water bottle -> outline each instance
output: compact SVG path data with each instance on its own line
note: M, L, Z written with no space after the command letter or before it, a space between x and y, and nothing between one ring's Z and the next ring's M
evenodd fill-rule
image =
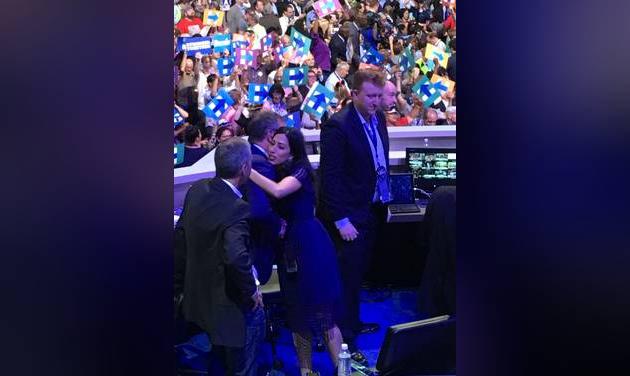
M351 355L348 349L348 345L344 343L341 346L341 351L338 356L339 359L337 376L350 376L352 372L351 367Z

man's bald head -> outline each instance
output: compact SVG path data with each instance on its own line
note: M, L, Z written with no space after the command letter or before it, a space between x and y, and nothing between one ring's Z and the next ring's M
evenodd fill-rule
M384 111L388 111L394 107L395 107L397 94L397 86L390 81L386 81L385 85L383 89L383 93L381 101L381 109Z

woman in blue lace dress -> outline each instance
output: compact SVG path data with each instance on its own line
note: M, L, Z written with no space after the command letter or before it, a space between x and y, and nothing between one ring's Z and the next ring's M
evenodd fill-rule
M288 324L292 332L302 376L312 372L311 345L313 332L324 337L331 360L336 368L342 341L342 337L336 323L340 308L341 290L338 267L334 245L324 227L314 215L315 203L315 194L313 178L313 170L307 157L303 135L299 129L282 127L277 130L273 138L274 143L269 152L269 160L278 170L279 182L272 181L253 170L249 178L277 200L276 210L286 222L286 231L284 237L284 256L278 263L281 286L287 307Z

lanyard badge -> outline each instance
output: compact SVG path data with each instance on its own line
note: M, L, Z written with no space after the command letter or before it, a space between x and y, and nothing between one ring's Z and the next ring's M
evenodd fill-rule
M377 188L379 196L379 200L383 203L391 202L393 199L390 192L388 173L386 167L381 165L378 159L378 144L377 140L376 131L373 126L371 122L365 125L368 133L370 142L373 148L377 162L376 162L378 166L376 170L377 180Z

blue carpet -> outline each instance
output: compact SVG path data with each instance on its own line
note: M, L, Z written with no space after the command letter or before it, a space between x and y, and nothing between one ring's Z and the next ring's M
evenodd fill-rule
M389 326L420 319L416 312L416 290L384 290L370 291L364 290L361 299L361 319L365 322L378 322L381 327L379 331L371 334L365 334L358 337L357 344L359 348L368 359L370 368L375 366L386 331ZM187 343L176 346L180 368L190 370L179 374L206 373L207 369L206 362L210 346L207 338L204 334L193 337ZM299 375L299 370L297 358L289 331L283 327L277 340L277 352L284 365L282 371L287 375ZM319 352L313 348L313 367L324 376L332 375L333 368L327 351ZM272 360L270 344L266 341L259 355L259 375L264 375L270 370Z

